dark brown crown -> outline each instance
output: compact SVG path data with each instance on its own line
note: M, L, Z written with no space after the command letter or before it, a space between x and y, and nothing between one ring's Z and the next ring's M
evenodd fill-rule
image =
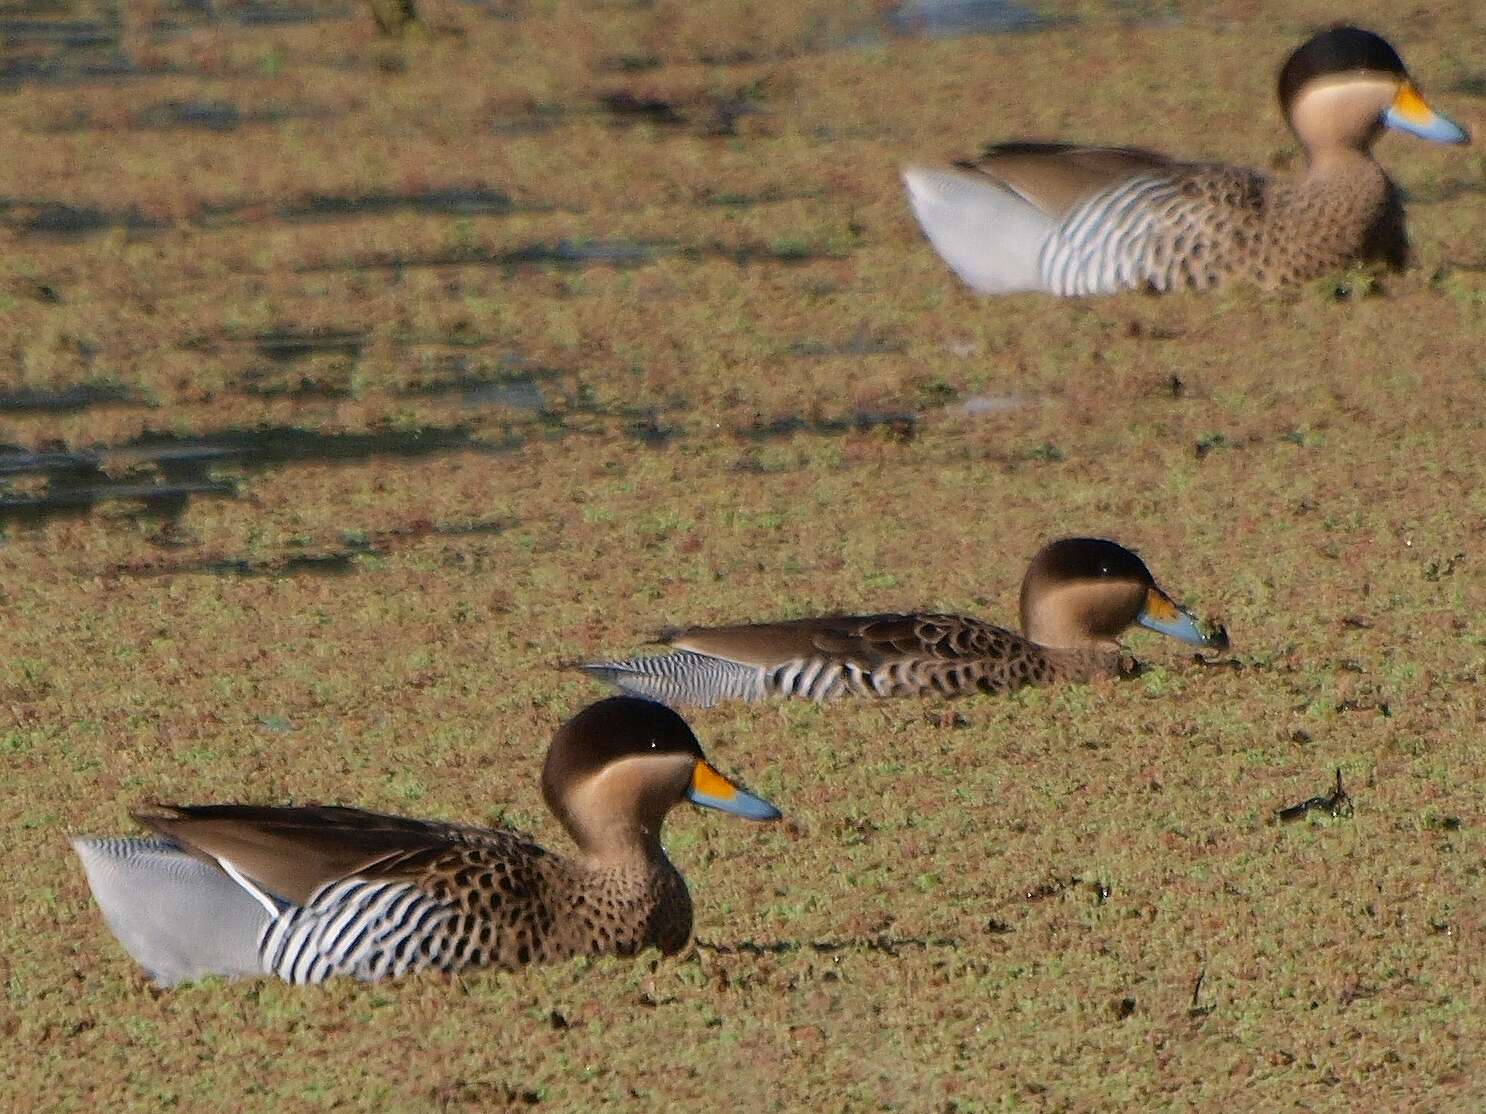
M1150 584L1154 582L1144 562L1127 548L1107 539L1073 537L1057 540L1044 547L1031 562L1038 569L1042 579L1053 581L1116 579Z
M635 697L617 696L593 702L565 722L555 733L541 774L543 793L549 802L556 800L564 786L571 786L622 759L650 755L684 754L698 759L704 756L698 740L682 717L665 705Z
M1278 83L1279 101L1287 115L1301 89L1312 80L1329 75L1367 71L1404 76L1406 72L1400 56L1392 46L1375 33L1351 26L1339 25L1315 35L1292 53L1280 72Z

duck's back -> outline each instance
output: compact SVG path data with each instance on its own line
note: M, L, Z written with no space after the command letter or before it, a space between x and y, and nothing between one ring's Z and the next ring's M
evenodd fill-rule
M1004 185L1054 219L1061 219L1080 203L1111 186L1146 174L1162 174L1182 165L1158 153L1139 148L1084 146L1052 142L1014 141L988 146L977 159L957 162L956 167L983 175Z

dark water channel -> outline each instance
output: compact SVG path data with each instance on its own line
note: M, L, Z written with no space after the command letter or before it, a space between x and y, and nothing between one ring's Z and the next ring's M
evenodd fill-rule
M84 514L105 501L135 500L147 515L178 518L194 496L236 496L241 478L248 471L297 462L354 463L381 457L416 458L462 451L497 452L508 447L478 439L459 428L361 433L329 433L293 427L224 430L198 437L149 432L117 445L78 449L29 450L0 444L0 522L38 522L51 517Z
M176 522L195 498L237 498L256 472L308 462L375 468L379 460L512 452L533 439L615 433L646 449L661 449L684 435L686 402L674 398L659 406L601 406L575 376L488 354L489 338L472 345L454 336L431 341L409 383L380 392L398 399L446 401L454 408L447 425L341 433L292 424L224 429L192 435L150 430L117 443L75 445L56 440L23 449L0 423L0 527L35 525L117 504L116 514ZM0 8L0 89L97 85L125 88L138 79L168 76L270 80L273 67L209 71L129 53L125 39L157 43L207 28L277 27L369 18L364 4L340 0L167 0L136 11L120 0L79 9L60 0L26 0ZM554 207L517 201L496 184L306 196L269 205L252 198L220 202L167 223L139 204L95 206L44 196L0 197L0 228L25 240L62 241L121 231L131 237L154 237L180 219L201 230L275 222L290 225L411 214L457 219L551 212ZM728 260L740 266L801 264L847 251L788 239L744 246L596 237L541 240L501 251L466 249L400 256L350 256L301 270L360 272L475 265L516 273L529 269L636 268L662 260ZM224 353L247 366L226 389L247 398L316 402L359 397L357 368L371 340L365 328L298 329L291 326L271 332L206 337L187 345L207 359ZM689 129L707 136L734 137L747 117L768 112L767 95L750 86L675 102L623 87L625 80L661 64L646 55L614 55L598 68L615 87L596 90L586 107L534 105L524 116L491 122L491 133L513 135L564 125L581 114L617 128ZM82 107L36 125L47 135L105 130L227 133L332 117L323 105L269 101L250 110L219 94L164 100L124 94L125 113L99 119ZM851 49L897 37L1028 31L1049 24L1034 9L1004 0L908 0L868 18L851 35L803 41L793 53ZM49 389L8 384L0 373L0 419L40 420L105 408L160 409L159 401L123 383L88 381ZM798 435L837 436L877 430L906 441L916 434L918 417L906 412L764 417L730 433L741 446ZM260 558L212 558L170 566L234 575L348 573L380 543L354 540L337 549ZM780 353L794 359L868 358L902 352L902 342L864 327L842 342L798 339ZM697 206L739 208L820 197L820 189L697 196ZM460 0L465 10L493 19L521 18L519 6ZM64 294L43 283L32 294L42 302L61 302ZM756 59L719 56L698 61L725 64ZM333 65L376 65L371 56ZM164 412L155 426L173 424Z

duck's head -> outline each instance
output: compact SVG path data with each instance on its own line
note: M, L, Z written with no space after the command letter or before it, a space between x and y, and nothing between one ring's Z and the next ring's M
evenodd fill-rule
M541 779L544 800L582 850L592 853L619 850L656 840L666 814L683 800L753 820L775 820L782 815L774 806L742 789L708 763L696 737L681 716L662 704L631 697L613 697L590 704L558 728L548 751Z
M1066 538L1049 543L1035 555L1023 580L1020 601L1021 624L1025 637L1042 646L1066 649L1115 646L1121 633L1134 623L1194 645L1217 649L1227 648L1227 637L1221 630L1212 635L1204 634L1195 619L1158 587L1143 561L1134 553L1111 540L1091 538Z
M1335 26L1312 37L1289 57L1279 75L1278 94L1287 121L1305 148L1312 153L1338 147L1366 150L1387 126L1436 142L1457 144L1470 141L1467 131L1431 108L1422 97L1394 48L1375 33L1349 26Z

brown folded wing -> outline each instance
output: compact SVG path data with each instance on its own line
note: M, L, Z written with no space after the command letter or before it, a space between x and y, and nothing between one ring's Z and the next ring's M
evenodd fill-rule
M744 664L771 668L792 662L822 659L835 663L850 664L870 672L889 662L923 659L953 660L1001 656L1027 645L1020 635L968 617L932 614L879 614L863 616L829 616L773 623L676 630L667 633L664 640L674 647Z
M1171 171L1183 165L1157 153L1135 148L1089 147L1049 143L1014 142L991 146L977 159L958 163L961 168L977 171L1000 182L1049 215L1060 218L1082 200L1116 183L1141 175Z
M136 819L208 862L224 861L266 893L302 905L323 885L353 876L402 877L416 881L426 874L435 861L467 844L474 830L335 806L279 807L218 805L210 806L154 806L134 812ZM520 843L512 834L489 832L488 837L507 836Z

